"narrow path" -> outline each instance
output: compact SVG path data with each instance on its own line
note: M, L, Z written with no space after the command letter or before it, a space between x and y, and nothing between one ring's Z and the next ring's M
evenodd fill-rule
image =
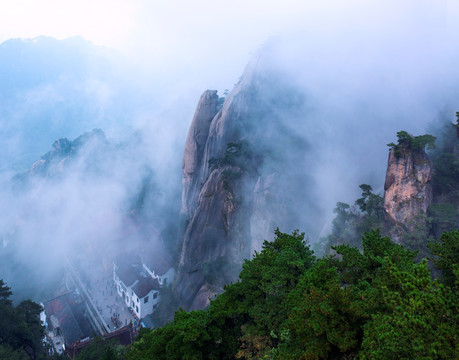
M89 314L94 325L97 330L99 335L103 335L108 333L111 331L109 327L104 319L97 310L97 307L94 303L90 295L89 295L78 274L69 260L67 258L67 266L66 266L69 275L76 288L77 288L84 300Z

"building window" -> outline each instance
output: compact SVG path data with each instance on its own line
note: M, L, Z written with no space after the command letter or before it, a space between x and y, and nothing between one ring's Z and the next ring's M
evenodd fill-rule
M136 303L139 303L139 299L138 296L136 301L138 302Z
M131 295L134 296L134 292L132 291L131 290Z
M144 299L144 303L148 303L149 298L147 295Z
M157 304L156 303L153 307L153 309L156 309L157 308Z
M136 308L136 312L139 313L139 310L137 305Z
M158 294L156 291L153 296L154 299L156 299L158 295Z

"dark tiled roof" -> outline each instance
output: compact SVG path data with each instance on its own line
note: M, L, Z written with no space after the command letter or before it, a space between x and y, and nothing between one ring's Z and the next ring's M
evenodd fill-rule
M120 265L117 270L116 273L117 275L120 279L126 286L130 286L139 278L139 274L138 273L134 267L130 265Z
M67 292L50 300L45 303L45 313L49 318L53 315L57 320L65 339L66 345L70 345L82 338L89 336L92 332L92 330L85 315L85 307L79 296L72 292Z
M159 290L160 288L160 284L156 278L154 279L150 277L145 277L147 278L141 277L143 278L140 278L138 283L135 284L132 288L132 289L136 295L140 298L142 298L148 294L151 290Z
M150 269L154 271L161 276L165 274L172 267L173 263L172 258L168 255L163 246L158 245L150 248L145 248L141 256L143 261Z
M135 281L139 279L139 274L142 270L142 265L140 256L129 254L124 254L117 257L114 262L117 267L116 274L126 286L131 286Z

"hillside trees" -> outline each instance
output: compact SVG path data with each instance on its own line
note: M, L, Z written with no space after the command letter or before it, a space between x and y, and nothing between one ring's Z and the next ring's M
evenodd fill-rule
M457 291L459 287L459 230L457 230L442 234L439 242L433 242L429 244L436 268L442 272L441 278L444 283Z
M128 352L127 359L231 359L238 358L243 359L260 358L268 353L279 343L281 326L288 313L287 300L289 293L296 285L300 276L314 263L314 256L304 240L304 234L295 231L291 234L285 234L276 229L274 242L264 242L262 251L256 254L253 260L244 262L239 281L225 287L225 292L212 302L207 310L188 313L183 311L177 312L172 323L143 336L141 340L133 345Z
M97 337L91 341L90 345L86 346L78 355L76 359L79 360L119 360L123 359L122 355L125 349L122 345L118 344L116 340L113 339L108 341L100 337Z
M225 292L212 301L208 309L189 313L182 310L177 312L173 322L163 327L145 334L128 350L127 359L339 359L347 358L366 359L436 359L457 358L459 347L458 341L459 325L457 290L457 247L459 243L459 232L454 231L444 235L441 242L432 245L437 258L436 262L444 274L442 281L433 280L425 260L420 263L415 262L416 253L396 244L375 229L362 236L362 251L348 245L334 245L335 255L316 260L300 233L284 234L277 230L274 242L264 242L262 251L244 265L238 282L227 286Z
M381 228L383 224L384 219L383 198L378 194L374 194L371 186L367 184L362 184L359 186L362 191L362 197L356 200L353 208L348 204L342 202L338 202L334 211L336 216L332 223L332 231L325 241L328 252L330 246L345 243L349 245L361 248L361 238L364 233L374 229Z
M9 298L12 294L10 289L0 278L0 359L10 360L21 359L44 359L48 358L46 348L42 341L44 334L44 326L41 324L39 316L42 310L41 306L29 300L23 301L15 308Z
M429 154L431 158L434 166L434 175L432 179L434 198L434 202L429 208L429 216L432 217L432 225L435 236L438 240L442 233L458 228L459 218L458 206L459 200L459 117L457 123L445 122L441 128L436 130L438 134L438 139L436 149Z

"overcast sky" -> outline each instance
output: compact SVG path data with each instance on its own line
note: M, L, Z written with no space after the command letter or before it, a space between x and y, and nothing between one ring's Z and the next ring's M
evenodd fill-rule
M407 31L413 22L425 24L431 27L445 27L458 22L458 0L341 0L282 0L233 0L227 1L207 0L35 0L1 0L0 5L0 42L16 37L31 38L40 35L48 35L60 39L76 35L80 35L96 44L116 49L145 68L155 72L159 71L174 72L178 78L191 68L198 79L204 71L209 79L219 78L222 83L208 84L217 88L237 79L252 53L270 37L283 33L306 29L320 37L352 27L361 28L364 33L369 28L391 29L392 23L406 24Z

